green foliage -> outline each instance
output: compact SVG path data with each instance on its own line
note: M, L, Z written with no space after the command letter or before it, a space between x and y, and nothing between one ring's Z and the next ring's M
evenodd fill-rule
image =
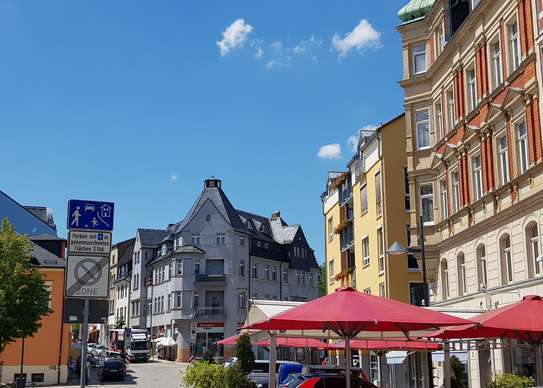
M186 386L197 388L254 388L255 386L237 367L225 368L221 365L215 364L211 364L205 361L200 361L188 367L185 375L183 381Z
M467 388L467 386L463 380L465 372L465 367L460 360L455 356L450 357L451 379L451 388Z
M207 350L204 354L203 357L203 361L210 363L214 363L213 352L211 350Z
M253 370L255 358L252 349L249 337L247 334L239 335L239 337L236 344L235 355L238 359L237 363L242 373L247 374Z
M319 296L323 296L327 294L327 283L326 281L327 277L327 273L326 269L325 264L320 264L319 267L320 267L319 284Z
M8 221L4 218L0 231L0 354L7 344L14 341L18 338L22 338L33 335L40 327L40 319L44 316L49 314L53 311L48 307L50 293L39 270L32 263L31 253L32 247L30 240L25 236L19 235Z
M496 375L488 385L488 388L525 388L532 387L536 384L532 377L519 376L505 373Z
M118 318L114 325L114 328L117 329L121 329L125 327L126 325L126 323L124 319L122 318Z

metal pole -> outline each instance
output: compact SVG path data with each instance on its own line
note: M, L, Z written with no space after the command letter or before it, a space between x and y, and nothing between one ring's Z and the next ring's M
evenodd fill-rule
M87 358L87 342L88 338L89 304L89 300L85 298L84 302L83 317L83 324L81 329L82 335L81 361L80 362L81 366L80 373L80 388L84 388L86 386Z
M352 360L351 359L350 339L351 339L349 335L344 338L345 342L345 346L346 366L346 387L349 388L351 387L351 375L350 370Z
M270 345L269 352L270 350L269 359L269 380L268 385L272 388L276 386L275 379L276 381L276 371L277 349L277 345L276 338L275 334L270 332Z
M25 341L25 337L22 338L21 353L21 357L20 374L20 379L24 378L23 377L23 371L24 359Z
M447 388L451 388L451 380L450 359L450 349L449 342L445 341L443 344L444 359L443 368L444 387Z
M424 289L424 307L430 307L429 294L429 284L428 286L426 267L425 249L424 228L423 217L424 216L420 215L419 220L419 237L421 250L422 272L422 278ZM425 353L427 357L428 379L428 387L433 387L433 372L432 355L429 351Z

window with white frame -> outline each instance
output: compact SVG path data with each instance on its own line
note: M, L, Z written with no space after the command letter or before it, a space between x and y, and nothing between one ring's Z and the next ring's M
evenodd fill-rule
M420 188L420 202L422 218L424 224L430 224L434 223L433 198L433 187L432 183L426 183L420 185L419 190Z
M328 221L327 227L328 225L328 237L329 241L332 241L334 236L333 223L333 217L329 217L327 223Z
M465 257L463 253L459 253L457 256L457 266L458 288L459 296L461 296L467 293L467 279L466 266Z
M513 269L513 261L512 256L510 236L507 234L500 239L501 257L501 263L502 283L505 285L513 282L514 278Z
M376 212L377 216L381 215L382 211L382 199L381 178L381 174L379 170L378 172L376 172L374 177L375 181L375 187L376 207Z
M498 147L498 157L500 177L500 181L501 185L506 184L509 180L509 172L508 149L508 144L506 134L497 139Z
M258 279L258 263L257 265L256 263L252 265L251 272L251 277L256 279L257 277Z
M360 190L360 195L361 213L364 214L368 209L368 205L367 186L365 185L363 185Z
M528 151L528 146L527 131L526 122L522 121L516 125L517 147L517 154L519 169L521 174L526 172L529 166Z
M175 291L174 296L175 294L174 303L174 308L181 308L182 306L182 292L180 291Z
M446 178L439 181L440 193L440 203L442 221L448 218L448 194Z
M381 228L377 229L377 240L378 262L378 269L380 274L384 272L385 268L384 257L384 249L383 234L383 230L384 229Z
M468 111L471 111L476 107L477 103L477 95L476 78L476 74L475 69L476 68L472 67L466 71L467 78L468 100Z
M521 61L520 42L520 38L518 24L515 19L515 21L508 25L509 51L509 57L510 55L509 61L511 72L517 69L520 65Z
M415 112L415 118L417 138L417 145L418 149L424 149L430 147L430 124L429 109L420 109Z
M334 259L330 259L328 265L328 271L329 281L330 283L334 281L335 274L334 273Z
M442 259L441 264L441 280L442 298L443 300L447 300L450 296L449 291L449 275L448 264L446 259Z
M503 72L502 58L501 45L498 37L496 37L495 40L490 43L491 65L491 80L493 89L495 89L502 83L503 79L502 70Z
M484 244L480 244L476 250L477 267L478 281L478 289L481 290L486 289L488 285L487 263L486 254L486 248Z
M454 127L456 123L455 103L454 96L454 92L452 88L452 86L446 93L447 110L448 130L449 131L451 131Z
M277 281L277 268L278 267L274 266L272 268L271 276L271 280L273 281Z
M412 55L413 75L424 73L427 69L426 50L426 42L421 42L421 43L414 45L411 50L412 51Z
M242 290L238 290L238 307L239 309L243 309L247 308L247 295L246 291Z
M441 102L436 102L434 105L435 123L437 134L437 139L439 140L443 138L444 137L443 116L442 107Z
M382 297L386 297L386 294L385 283L380 283L379 286L379 296Z
M244 277L245 275L245 260L243 259L240 260L239 269L239 275L240 277Z
M436 30L434 34L435 44L435 53L436 59L442 51L445 44L444 35L444 31L443 26L439 26Z
M284 284L288 284L288 269L283 269L282 274L282 281Z
M533 270L533 275L538 276L542 275L543 271L543 267L542 258L540 254L540 243L538 227L537 223L534 222L529 228L529 234L530 258L532 262Z
M200 233L192 233L191 240L192 245L200 245Z
M371 295L371 287L367 287L369 288L365 288L363 291L364 295L365 294Z
M216 244L219 245L225 245L226 237L225 233L223 232L220 232L216 233Z
M370 255L369 240L368 236L366 236L362 238L362 250L363 262L363 266L368 266L370 263Z
M483 193L482 167L481 162L481 156L476 156L472 158L472 164L473 186L473 192L475 200L479 200L482 197Z

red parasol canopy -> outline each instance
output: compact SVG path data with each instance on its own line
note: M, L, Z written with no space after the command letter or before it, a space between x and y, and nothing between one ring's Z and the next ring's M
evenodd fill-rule
M235 336L228 337L219 341L216 341L215 344L222 345L236 345L239 337L239 335L233 335Z
M276 346L283 347L306 348L326 349L329 345L317 339L309 338L296 338L280 337L276 337ZM255 345L263 347L270 347L270 338L259 342Z
M407 351L421 350L428 351L436 351L441 349L442 345L438 343L429 341L409 341L387 340L370 340L356 339L350 341L350 347L353 349L367 350L382 351L402 350ZM336 349L340 350L345 348L345 341L340 341L329 345L328 345L327 349Z
M543 343L543 301L540 296L530 295L524 297L522 301L480 314L474 317L470 318L474 323L472 324L443 328L427 336L429 338L453 339L464 338L499 338L503 337L521 339L534 344Z
M427 309L380 297L361 293L350 287L337 289L335 293L313 300L272 317L264 321L249 325L245 328L253 329L268 330L331 330L341 336L355 337L360 331L379 331L404 332L427 329L436 327L467 324L472 322L466 320Z

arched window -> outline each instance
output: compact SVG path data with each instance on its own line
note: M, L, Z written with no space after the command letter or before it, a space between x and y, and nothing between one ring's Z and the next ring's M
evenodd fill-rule
M480 244L476 250L477 267L478 285L478 289L481 290L486 289L488 286L487 265L486 254L486 249L484 244Z
M511 243L510 236L507 234L500 239L500 256L501 268L502 284L505 285L513 282L514 279L513 274L513 263L511 247Z
M459 296L461 296L467 293L467 285L466 268L465 257L463 253L459 253L457 256L457 270L458 288L458 292Z
M442 259L441 264L441 277L442 299L446 301L449 297L449 277L447 260L446 259Z
M527 226L525 231L526 237L528 263L528 277L532 278L533 277L542 275L543 269L543 264L541 260L540 241L539 236L539 232L537 223L533 222Z

